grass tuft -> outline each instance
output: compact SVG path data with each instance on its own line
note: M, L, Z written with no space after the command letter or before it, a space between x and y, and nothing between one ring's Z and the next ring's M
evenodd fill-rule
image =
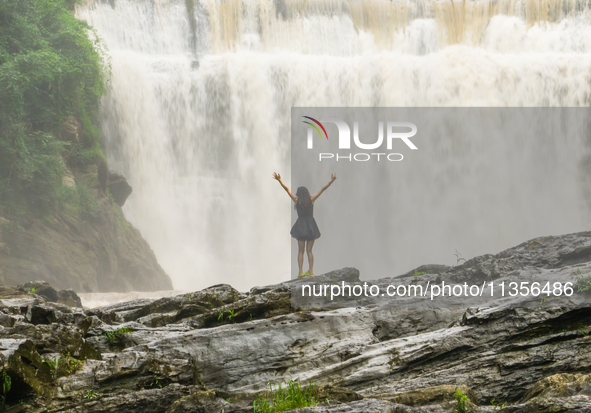
M318 405L321 403L318 397L318 390L312 381L303 391L298 381L289 380L285 389L280 384L275 391L269 381L270 393L267 397L258 396L253 405L254 413L278 413L302 407L309 407ZM328 404L328 399L325 399L324 403Z

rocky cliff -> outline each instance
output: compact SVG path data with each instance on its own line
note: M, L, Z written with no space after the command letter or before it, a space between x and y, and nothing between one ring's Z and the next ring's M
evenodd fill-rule
M28 281L44 280L59 288L71 288L79 292L143 291L172 290L172 282L158 263L153 251L141 235L124 217L120 207L105 196L97 200L96 216L89 221L67 212L60 211L41 218L36 217L15 219L0 215L0 283L6 285L16 285Z
M17 285L29 281L43 280L58 288L64 289L68 288L80 292L103 292L152 291L172 289L172 282L158 263L153 251L138 231L125 218L121 208L133 190L122 175L109 170L106 161L100 156L94 155L88 165L80 165L72 161L72 155L62 154L61 179L55 208L47 208L42 212L28 210L24 208L19 212L3 213L0 207L0 285ZM80 123L71 115L62 126L60 137L65 142L79 142L85 133Z
M85 309L59 302L60 293L42 292L39 284L34 292L30 285L3 291L0 303L0 352L4 370L13 385L5 395L7 403L22 412L253 412L253 402L271 396L269 389L293 380L314 389L319 406L300 408L297 412L492 412L501 408L507 412L591 412L591 307L587 290L591 265L591 232L557 237L538 238L495 255L481 256L455 266L424 266L397 278L377 280L373 284L432 282L438 279L454 283L508 282L518 275L540 281L563 273L574 282L574 295L566 299L531 297L491 300L475 307L460 301L453 305L385 305L375 302L341 306L295 307L291 294L305 283L358 283L359 271L351 268L240 292L227 285L217 285L204 290L169 298L133 301L94 309Z

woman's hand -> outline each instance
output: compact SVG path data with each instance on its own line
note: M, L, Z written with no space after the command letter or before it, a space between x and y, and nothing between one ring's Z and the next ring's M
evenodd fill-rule
M289 188L282 182L280 174L274 172L272 176L273 176L274 179L276 179L288 194L293 201L294 201L294 203L297 198L296 196L292 194Z
M332 182L337 179L336 173L333 173L331 176L331 182Z

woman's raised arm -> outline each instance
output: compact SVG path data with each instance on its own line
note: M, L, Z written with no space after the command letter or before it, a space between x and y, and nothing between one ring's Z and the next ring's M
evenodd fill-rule
M274 172L273 174L273 178L276 179L294 202L296 201L297 197L291 193L290 189L284 184L279 173Z
M333 173L331 176L331 180L315 194L311 196L311 199L313 203L337 178L336 173Z

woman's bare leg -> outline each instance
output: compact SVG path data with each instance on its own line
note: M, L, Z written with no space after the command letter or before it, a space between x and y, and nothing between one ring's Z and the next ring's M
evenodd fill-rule
M305 241L298 240L298 262L299 272L298 276L301 276L303 273L303 265L304 257Z
M306 250L308 258L309 266L309 274L311 275L315 274L313 273L314 257L312 251L313 246L315 240L311 240L306 242Z

